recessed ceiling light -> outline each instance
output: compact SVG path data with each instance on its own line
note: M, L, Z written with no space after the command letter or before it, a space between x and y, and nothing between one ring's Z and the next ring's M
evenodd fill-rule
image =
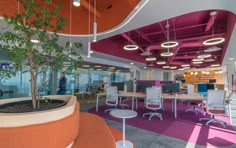
M212 64L211 67L219 67L221 65L219 64Z
M40 41L36 39L31 39L31 42L34 43L39 43Z
M173 56L175 54L172 52L165 52L160 54L162 55L160 56L166 57Z
M214 46L216 47L211 47L204 50L204 52L213 52L221 50L221 48Z
M139 55L145 56L149 56L153 54L149 51L146 51L142 53Z
M202 64L204 62L200 61L194 61L193 64Z
M99 65L95 65L94 67L98 68L103 66Z
M172 69L176 69L178 67L174 66L172 66L168 68Z
M164 61L158 61L157 64L160 65L166 64L166 62Z
M181 67L189 67L191 65L189 64L185 64L181 65Z
M203 45L214 45L219 44L225 41L226 40L222 37L216 37L208 39L203 42Z
M209 59L205 59L204 62L212 62L216 60L212 58L211 58Z
M130 63L132 65L135 63Z
M200 58L202 59L198 58L195 58L197 59L192 59L193 62L199 61L203 61L205 59Z
M73 5L78 7L79 5L80 7L80 0L73 0Z
M235 60L235 58L228 58L228 60Z
M162 68L169 68L171 66L165 65L167 66L163 66Z
M178 46L179 43L175 41L168 41L163 43L162 42L161 47L166 48L172 48Z
M145 61L155 61L157 59L154 57L150 57L145 59L147 60Z
M208 58L212 56L211 54L203 54L196 57L200 58L198 59L204 58Z
M138 46L136 45L126 45L122 48L125 50L132 51L133 50L137 50L138 48Z

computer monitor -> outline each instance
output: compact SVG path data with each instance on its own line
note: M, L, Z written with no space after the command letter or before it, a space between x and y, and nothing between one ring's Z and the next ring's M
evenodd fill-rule
M179 83L166 83L162 85L162 92L165 93L176 93L180 92L180 87Z
M216 79L211 79L210 78L209 83L216 83Z
M124 84L125 86L124 82L113 82L112 81L111 86L116 86L119 92L120 91L124 91Z
M146 93L144 92L146 92L146 88L152 87L153 86L153 82L151 81L142 81L144 82L141 81L137 83L137 90L135 91L140 92Z
M214 84L207 84L207 90L214 90L215 89Z

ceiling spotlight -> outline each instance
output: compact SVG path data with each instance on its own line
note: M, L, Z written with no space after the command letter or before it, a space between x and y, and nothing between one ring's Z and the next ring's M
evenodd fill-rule
M130 63L132 65L135 63Z
M187 64L183 64L183 65L180 66L182 67L189 67L191 65Z
M178 67L174 66L172 66L168 68L172 69L176 69Z
M94 53L95 52L91 50L90 53Z
M216 47L211 47L204 50L204 52L213 52L221 50L221 48L214 46Z
M172 52L165 52L160 54L162 55L160 56L166 57L173 56L175 54Z
M31 42L34 43L39 43L40 41L36 39L31 39Z
M132 51L133 50L137 50L138 48L138 46L136 45L126 45L122 48L125 50Z
M160 61L156 63L159 65L163 65L167 63L164 61Z
M169 68L171 66L165 65L167 66L163 66L162 68Z
M228 58L228 60L235 60L235 58Z
M219 67L221 65L219 64L212 64L211 67Z
M139 55L145 56L149 56L153 54L149 51L146 51L142 53Z
M205 59L204 62L212 62L216 60L212 58L211 58L209 59Z
M172 48L178 46L179 43L175 41L168 41L163 43L162 42L161 47L166 48Z
M73 0L73 5L78 7L79 5L80 7L80 0Z
M225 38L219 37L214 37L216 38L211 38L204 41L203 44L204 45L214 45L219 44L225 41Z
M196 57L200 58L198 59L204 58L208 58L212 56L211 54L203 54Z
M201 58L196 58L191 60L194 62L201 61L205 60Z
M155 61L157 59L154 57L150 57L145 59L147 60L145 61Z
M202 64L204 62L200 61L194 61L193 64Z

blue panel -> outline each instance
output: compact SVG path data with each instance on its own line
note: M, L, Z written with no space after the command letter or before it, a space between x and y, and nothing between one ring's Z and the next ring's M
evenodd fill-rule
M207 92L207 85L205 84L198 84L198 92Z

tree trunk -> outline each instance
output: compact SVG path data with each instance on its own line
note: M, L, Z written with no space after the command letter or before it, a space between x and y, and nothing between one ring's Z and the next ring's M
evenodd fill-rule
M30 79L31 85L31 94L33 107L34 109L37 108L37 99L36 96L37 98L36 91L36 87L37 79L35 79L34 75L33 77L31 73L31 75L31 81Z

